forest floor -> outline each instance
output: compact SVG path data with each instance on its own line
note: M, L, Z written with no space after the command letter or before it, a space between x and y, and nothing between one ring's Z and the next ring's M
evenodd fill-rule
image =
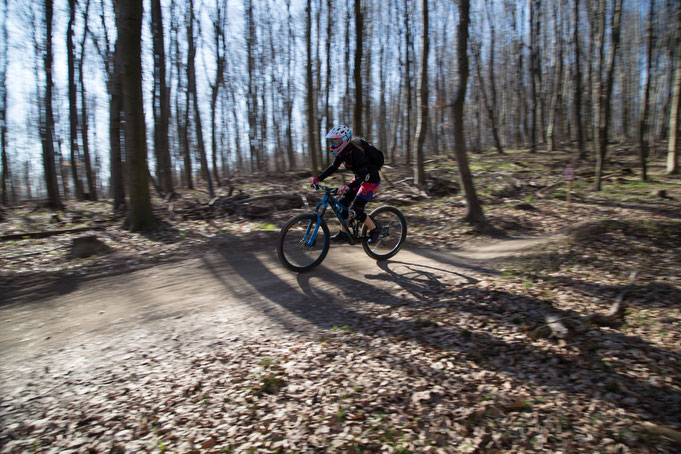
M651 162L650 181L642 183L633 150L614 145L601 192L593 192L593 161L578 164L571 205L567 207L563 172L571 157L569 151L470 155L476 186L493 230L480 231L459 221L466 214L454 161L444 156L428 162L428 188L413 188L408 167L386 166L381 190L374 204L397 205L406 215L410 231L405 249L388 262L375 263L357 247L335 246L320 268L300 276L279 266L274 251L278 231L288 218L318 197L307 187L308 172L233 178L211 205L205 191L184 191L172 202L153 201L161 227L150 234L128 232L106 202L68 203L65 211L53 212L28 203L0 212L0 449L4 452L679 452L681 445L681 179L663 175L663 158ZM73 258L73 239L93 235L104 244L94 257ZM39 232L77 230L41 238ZM272 194L307 196L257 199Z

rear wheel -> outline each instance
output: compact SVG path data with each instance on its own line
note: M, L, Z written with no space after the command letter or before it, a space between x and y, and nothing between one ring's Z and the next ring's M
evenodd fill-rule
M329 228L323 219L317 228L318 217L314 214L307 213L298 215L291 219L281 230L277 248L277 254L282 264L292 271L301 272L309 271L320 264L324 259L328 252L330 244Z
M367 240L363 242L364 251L371 257L377 260L386 260L398 253L406 239L407 231L407 225L405 217L397 208L389 206L382 206L369 214L381 231L378 242L374 244L369 244ZM365 225L362 230L362 236L368 236L368 230Z

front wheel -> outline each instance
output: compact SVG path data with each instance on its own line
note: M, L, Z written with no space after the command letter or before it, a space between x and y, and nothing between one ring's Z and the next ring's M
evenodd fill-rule
M328 252L330 243L329 229L325 221L314 214L307 213L298 215L291 219L281 230L278 242L277 253L281 263L289 269L296 272L303 272L308 271L319 265L324 259Z
M367 240L363 242L364 251L371 257L377 260L386 260L398 253L406 239L407 233L407 225L405 217L397 208L390 206L384 206L378 208L371 213L370 216L381 230L378 242L374 244L369 244ZM368 233L367 227L363 225L362 236L366 237Z

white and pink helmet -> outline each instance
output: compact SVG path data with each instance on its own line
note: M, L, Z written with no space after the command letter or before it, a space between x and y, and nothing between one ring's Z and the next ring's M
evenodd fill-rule
M342 125L338 125L331 129L326 136L326 138L329 143L330 150L333 155L336 156L345 148L350 141L352 135L352 131L348 126Z

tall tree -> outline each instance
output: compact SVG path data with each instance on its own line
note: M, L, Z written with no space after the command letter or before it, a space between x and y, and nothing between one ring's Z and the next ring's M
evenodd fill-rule
M189 0L189 18L187 26L188 57L187 62L187 76L188 90L191 97L192 105L194 116L194 122L197 144L201 166L201 175L206 180L210 197L214 197L214 191L211 176L208 167L200 112L198 98L196 83L195 58L196 54L194 31L194 25L195 17L193 0ZM187 109L190 108L188 104Z
M160 188L166 195L174 192L168 134L169 132L170 101L166 77L166 65L162 9L160 0L151 0L151 26L153 45L154 64L153 105L154 133L154 152L156 159L156 172Z
M642 182L647 180L647 161L649 153L648 139L649 105L651 81L653 46L654 37L653 33L654 17L654 0L650 0L649 5L649 18L646 33L647 50L646 69L644 76L643 91L643 96L640 107L639 128L638 127L639 137L640 155L641 177Z
M44 5L46 38L45 43L44 63L45 79L44 110L42 132L43 163L46 188L48 197L47 206L53 209L61 209L63 206L60 199L55 161L54 138L54 120L52 103L53 73L53 59L52 38L53 16L53 0L45 0Z
M586 154L585 139L584 122L582 116L582 101L581 70L581 52L579 43L580 37L579 27L580 11L580 0L574 0L574 20L573 35L574 57L574 63L571 68L572 72L574 93L573 98L573 122L575 126L578 146L578 155L579 159L586 159Z
M312 167L314 173L319 172L320 168L318 161L318 155L317 151L318 141L316 137L315 104L316 104L315 93L315 88L313 82L313 64L311 36L312 26L312 5L311 0L307 0L306 7L306 53L307 57L306 70L306 112L308 135L308 153L310 154Z
M556 145L555 134L557 127L556 127L558 112L562 105L562 99L563 61L562 26L561 22L562 10L562 3L558 2L554 6L554 68L552 92L549 113L547 132L547 149L554 152Z
M412 37L410 21L409 0L404 0L404 20L405 40L404 81L406 93L406 119L405 142L405 164L411 164L411 146L412 98L411 65L411 58Z
M497 99L495 75L496 64L495 66L496 37L494 20L488 0L485 3L486 16L490 25L489 41L490 45L488 70L489 88L489 97L485 85L481 61L480 51L476 45L472 46L476 63L477 71L479 82L479 86L492 131L492 136L496 150L499 154L503 154L503 149L499 135L497 116Z
M290 8L291 4L291 0L286 0L288 21L287 19L288 35L287 43L286 82L286 95L284 101L284 107L286 122L286 137L287 143L288 169L292 171L296 166L293 139L293 108L294 104L293 93L292 68L293 62L293 43L294 39L293 28L293 22Z
M261 165L259 161L259 154L256 141L257 131L257 112L258 112L256 63L255 59L256 47L256 28L253 13L253 4L252 0L247 0L245 5L246 41L248 79L247 102L247 108L249 131L249 138L250 160L252 170L259 169ZM311 39L308 33L307 39Z
M126 49L120 55L120 63L122 86L122 94L126 123L126 146L127 164L130 192L130 201L127 217L127 226L133 231L144 231L154 229L156 224L153 215L150 197L147 159L146 128L143 107L141 49L141 29L143 13L142 2L135 0L118 0L119 11L117 24L120 49Z
M219 184L220 179L217 162L218 136L216 116L218 107L218 97L221 89L224 84L225 53L225 36L224 34L227 2L223 0L217 3L213 27L213 36L215 48L215 59L216 71L215 80L211 85L211 139L213 174L215 181Z
M171 0L170 8L171 12L170 17L170 38L171 42L170 49L172 49L171 68L174 68L174 78L176 85L174 100L175 104L175 119L178 142L179 142L179 153L183 166L181 176L181 184L188 189L194 189L193 182L193 171L192 156L190 150L188 129L189 123L190 92L187 88L184 79L186 75L186 70L184 70L182 53L180 46L180 26L178 18L183 14L177 12L177 1Z
M414 185L425 185L424 152L424 147L428 125L428 76L429 40L429 21L428 0L420 0L421 6L422 23L421 32L421 59L419 71L419 78L417 82L417 108L418 112L414 154Z
M81 99L81 134L83 149L83 155L82 159L85 169L85 175L88 188L88 200L96 201L98 198L96 180L96 175L92 168L92 162L90 154L89 137L88 97L86 92L84 67L85 61L85 51L87 46L89 31L89 18L90 0L86 0L85 7L83 13L84 30L81 45L80 57L78 63Z
M379 74L380 86L378 123L378 145L381 150L387 150L388 143L387 136L388 119L386 93L387 88L386 85L386 66L384 62L385 58L385 51L384 46L381 46L379 64L380 72Z
M101 0L100 5L100 12L101 28L103 32L103 44L97 39L93 40L98 52L104 63L106 78L106 85L109 98L109 134L110 156L110 192L113 199L113 209L114 213L126 211L126 201L123 172L121 138L121 119L122 107L119 53L119 42L117 38L112 46L109 36L110 34L107 25L105 10L105 2ZM118 7L114 3L114 15L118 16Z
M353 128L355 136L363 136L364 132L364 127L362 119L363 105L362 66L363 52L364 14L362 0L354 0L355 20L355 28L356 40L355 45L354 72L353 76L355 89L355 98L353 116Z
M529 134L530 138L530 153L536 152L539 103L538 84L540 71L539 62L539 52L538 48L540 20L539 21L540 0L528 0L529 16L530 24L529 31L530 35L529 39L530 69L530 89L531 117Z
M677 4L675 17L676 27L676 53L675 64L676 68L673 83L673 90L669 123L669 134L667 158L666 174L679 174L678 155L681 130L679 131L681 124L681 8Z
M326 43L326 72L325 90L324 94L325 98L324 105L325 131L324 136L332 127L332 122L330 104L329 100L331 87L332 70L331 61L331 45L333 37L334 23L333 17L334 15L334 2L331 0L327 0L327 20ZM329 159L329 154L325 152L325 156Z
M0 204L7 205L9 200L8 193L7 184L9 172L9 167L7 155L7 114L7 83L8 51L7 16L8 7L7 0L4 0L3 4L2 27L2 42L0 45L0 52L3 52L0 56L0 152L1 166L0 170L2 174L0 178Z
M459 0L459 23L457 27L457 70L459 78L458 83L455 88L452 110L455 148L455 155L457 163L460 182L463 189L467 204L467 214L463 221L482 226L488 225L476 193L468 161L464 128L464 109L469 71L469 64L467 52L469 34L470 12L470 0Z
M80 163L78 147L78 121L77 92L75 80L75 53L73 37L76 8L76 0L69 0L69 18L67 26L67 61L68 83L69 112L70 134L70 163L75 190L76 200L83 200L83 189L82 182L78 174L78 167Z
M604 43L606 7L606 0L600 0L600 12L601 16L599 34L600 61L599 72L596 76L600 79L605 70L605 79L598 83L599 90L597 94L598 104L596 135L596 143L597 151L594 190L601 191L601 179L607 150L611 111L611 100L614 81L614 73L616 57L619 46L622 0L614 0L614 9L611 26L611 42L607 62L604 57L606 50Z

